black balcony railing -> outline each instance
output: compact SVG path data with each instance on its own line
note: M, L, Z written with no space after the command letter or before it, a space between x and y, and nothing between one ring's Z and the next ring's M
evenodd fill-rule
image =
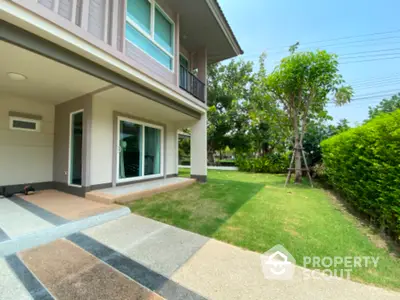
M205 84L201 81L193 74L189 71L183 66L181 64L180 69L180 87L198 99L202 102L205 103Z

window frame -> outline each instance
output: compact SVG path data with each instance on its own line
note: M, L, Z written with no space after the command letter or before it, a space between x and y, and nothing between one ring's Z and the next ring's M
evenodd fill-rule
M181 51L179 55L180 56L179 58L180 60L180 57L182 57L187 61L188 66L187 70L190 71L190 61ZM179 60L179 66L180 64L181 66L180 62Z
M117 130L116 159L116 183L122 183L140 181L144 180L157 178L161 178L165 176L164 163L164 146L165 141L164 130L164 126L154 124L127 117L117 116ZM141 137L142 141L141 150L142 168L140 173L143 175L135 177L124 178L120 178L119 174L120 160L120 133L121 121L124 121L136 124L142 126L142 135ZM160 174L144 175L145 167L145 127L148 127L160 130L160 140L161 138L160 147Z
M9 126L11 130L15 130L31 132L40 132L41 128L41 121L39 120L27 118L11 116L9 118ZM14 121L18 121L34 123L35 125L35 129L24 128L16 127L14 125Z
M126 9L126 22L141 34L148 39L158 48L163 52L169 56L172 60L171 64L172 68L167 67L161 63L155 58L146 52L136 45L125 36L126 41L127 41L134 46L139 49L158 63L171 72L175 72L175 53L176 49L175 44L175 23L172 19L161 7L155 0L146 0L151 4L150 15L150 34L145 31L133 20L128 16L127 6ZM167 21L171 23L172 43L171 47L172 49L172 54L161 46L155 39L155 12L156 8L167 20Z

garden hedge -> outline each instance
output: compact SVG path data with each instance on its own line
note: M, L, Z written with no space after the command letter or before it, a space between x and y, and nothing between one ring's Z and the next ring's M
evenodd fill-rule
M277 153L275 154L271 154L264 156L256 158L252 157L248 157L244 155L238 155L236 159L236 164L240 171L248 172L263 173L276 173L274 174L286 173L289 165L289 153L281 154Z
M326 175L330 184L339 191L352 206L368 216L380 227L396 237L400 238L400 109L390 114L381 115L365 124L328 139L321 143Z

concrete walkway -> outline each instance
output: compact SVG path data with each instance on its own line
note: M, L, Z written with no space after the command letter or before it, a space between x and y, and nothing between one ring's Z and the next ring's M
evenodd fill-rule
M323 299L361 300L374 299L400 299L400 294L382 289L364 285L346 280L303 280L303 269L297 268L294 280L282 282L266 280L262 274L260 255L254 252L241 249L237 247L132 214L132 215L90 229L83 232L88 236L108 246L182 286L205 298L214 299Z
M294 280L283 282L266 280L262 274L260 255L255 253L136 215L130 214L94 227L74 233L41 246L24 250L0 259L0 299L281 299L285 300L298 299L347 299L351 300L386 299L400 299L400 294L393 292L345 280L303 280L302 269L298 268ZM47 216L38 214L38 218L58 217L49 211Z

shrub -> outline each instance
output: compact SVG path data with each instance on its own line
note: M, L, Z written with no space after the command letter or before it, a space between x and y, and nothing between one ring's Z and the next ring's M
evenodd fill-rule
M276 153L278 154L272 154L257 158L249 158L243 155L239 155L236 160L236 164L240 171L262 173L285 173L289 165L289 161L288 154L282 154Z
M393 113L379 116L364 125L350 130L322 142L323 159L328 182L341 193L352 206L368 216L380 227L396 237L400 237L400 110Z
M182 160L180 164L180 165L185 166L190 166L190 160Z
M233 159L224 159L216 161L216 165L221 166L228 166L226 167L236 166L236 161Z

